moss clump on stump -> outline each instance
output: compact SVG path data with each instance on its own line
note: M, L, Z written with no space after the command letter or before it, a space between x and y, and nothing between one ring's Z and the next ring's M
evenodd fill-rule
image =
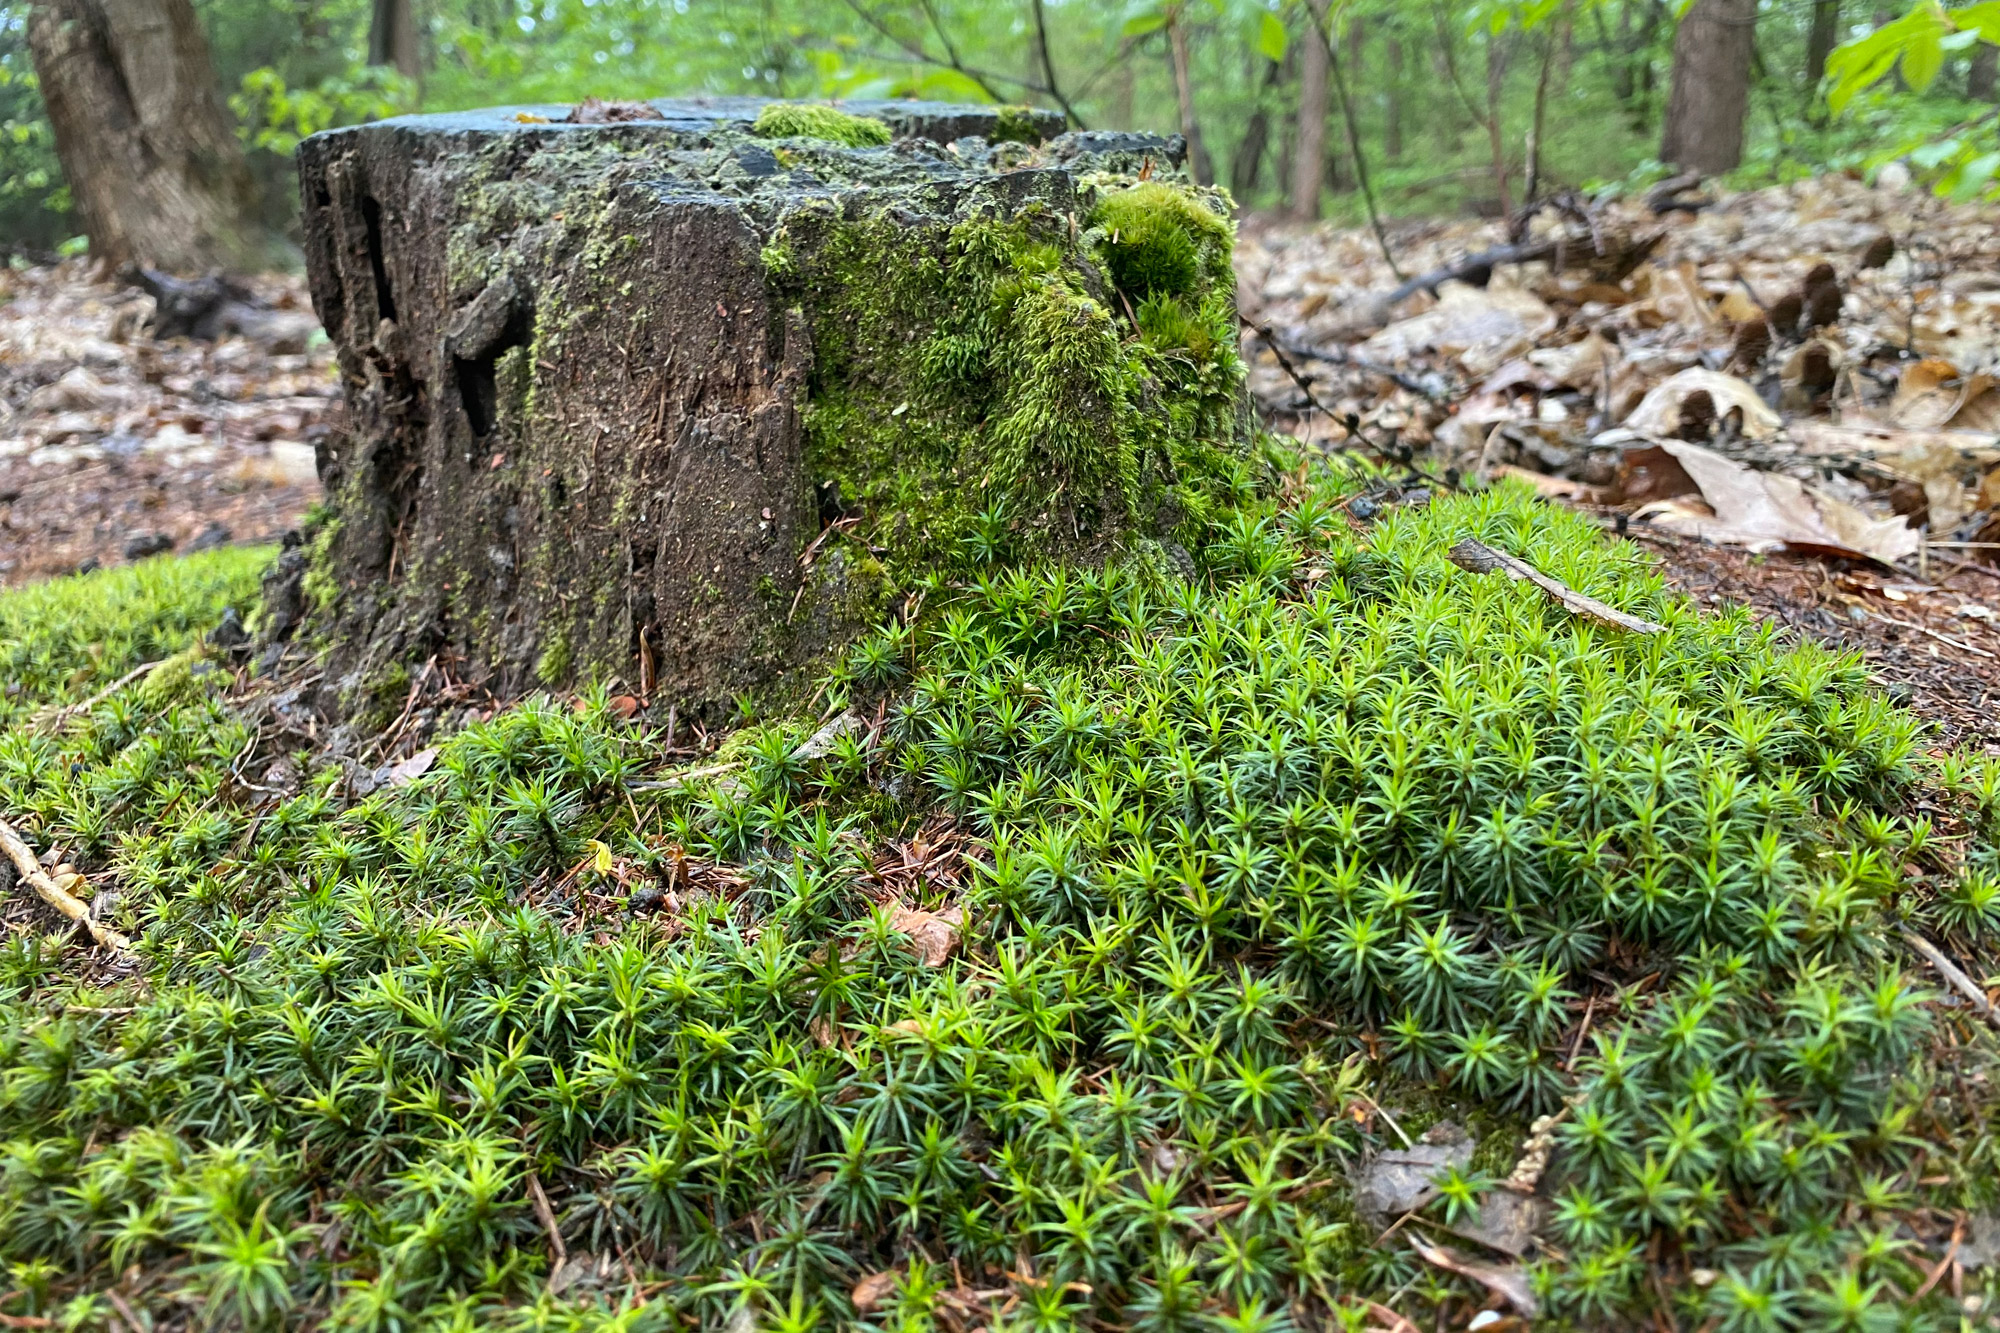
M758 137L771 139L802 138L822 140L853 148L887 145L892 137L889 127L878 119L854 115L830 106L779 103L768 106L758 115L751 131Z
M393 666L451 656L500 693L608 675L713 721L745 690L767 688L862 629L861 613L940 575L1043 554L1107 559L1150 542L1182 543L1216 505L1247 492L1253 439L1230 322L1229 225L1221 200L1178 179L1172 143L1143 139L1160 180L1138 182L1133 136L1058 135L1059 117L1028 110L862 102L845 108L725 100L654 104L658 121L580 126L488 113L412 118L315 136L300 151L315 302L338 347L356 432L324 460L335 519L312 575L329 662L323 701L348 708Z

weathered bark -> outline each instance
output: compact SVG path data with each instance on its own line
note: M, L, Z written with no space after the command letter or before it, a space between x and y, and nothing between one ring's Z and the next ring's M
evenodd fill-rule
M1120 357L1123 293L1082 294L1107 271L1079 258L1097 179L1177 179L1178 139L1075 132L1040 145L994 141L1004 115L1014 138L1056 135L1060 115L906 102L850 104L897 131L892 147L855 150L817 139L760 140L752 131L759 101L652 102L657 119L567 125L563 107L407 118L314 135L299 152L308 271L315 304L337 348L354 429L320 457L334 518L314 543L315 594L333 646L323 704L353 712L431 655L504 694L600 676L711 718L882 616L899 559L933 568L958 546L951 515L1000 503L1022 541L1094 543L1167 524L1156 464L1093 481L1030 434L1012 464L999 451L1028 352L955 323L994 304L950 294L951 264L1018 240L1064 256L1061 276L1014 285L1102 334L1068 347L1053 376L1094 355ZM1110 399L1066 380L1035 389L1037 417L1089 411L1106 456L1178 400L1170 387ZM1224 242L1205 270L1227 274ZM1248 438L1244 416L1217 437Z
M1805 58L1804 81L1808 95L1815 91L1825 74L1827 58L1838 42L1841 0L1813 0L1813 4Z
M1675 36L1672 81L1661 151L1661 160L1707 175L1728 171L1741 163L1753 55L1756 0L1696 0L1681 21Z
M368 64L393 67L405 77L414 81L421 76L421 56L412 0L373 0L369 37Z
M231 122L222 106L209 50L189 0L35 0L28 23L30 47L59 157L93 255L118 263L134 262L181 272L262 266L270 240L254 220L254 186Z
M1993 102L1996 96L1996 73L2000 73L2000 46L1981 42L1972 52L1967 71L1967 95L1970 100Z
M1329 111L1329 51L1315 29L1300 52L1300 91L1291 188L1291 215L1305 222L1319 218L1327 149L1326 129ZM1314 11L1313 25L1323 22L1329 0L1308 0Z

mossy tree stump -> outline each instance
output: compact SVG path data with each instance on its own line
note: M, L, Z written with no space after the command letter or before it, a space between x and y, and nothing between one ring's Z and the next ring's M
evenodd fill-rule
M340 705L351 710L430 653L459 659L501 693L603 675L707 714L853 635L917 579L956 567L1040 555L1155 556L1246 481L1250 431L1235 343L1227 201L1180 181L1180 141L1124 134L1064 134L1052 113L907 102L826 107L724 99L622 105L595 123L568 123L569 107L512 108L394 120L316 135L299 152L313 300L339 352L353 430L320 457L330 501L306 581Z

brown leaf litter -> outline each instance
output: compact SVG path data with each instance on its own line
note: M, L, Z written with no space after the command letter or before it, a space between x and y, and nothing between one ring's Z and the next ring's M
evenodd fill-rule
M278 275L248 284L273 315L257 339L237 335L213 343L176 339L156 342L144 333L155 303L143 291L108 280L83 260L0 274L0 587L198 545L275 540L322 494L315 467L315 441L338 425L340 410L330 344L317 335L301 279Z
M1346 445L1352 426L1385 457L1406 457L1448 483L1524 480L1551 500L1584 508L1661 552L1669 578L1708 605L1738 602L1807 636L1861 649L1887 682L1956 739L2000 743L1987 701L2000 684L2000 645L1987 608L2000 605L2000 206L1950 204L1922 193L1833 176L1718 197L1657 215L1639 198L1550 211L1531 222L1545 260L1470 266L1483 285L1448 281L1390 303L1397 285L1367 233L1247 222L1237 256L1251 388L1275 426L1302 438ZM1442 270L1500 244L1498 224L1458 220L1396 227L1389 236L1404 270ZM1611 277L1593 255L1643 255L1623 276Z

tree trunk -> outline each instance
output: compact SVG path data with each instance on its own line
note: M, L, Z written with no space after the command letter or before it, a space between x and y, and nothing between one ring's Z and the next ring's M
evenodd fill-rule
M1400 161L1403 153L1402 90L1404 57L1401 39L1392 33L1385 42L1387 74L1383 144L1385 160L1392 163Z
M1996 88L1996 72L2000 72L2000 47L1983 42L1974 48L1967 72L1967 95L1970 100L1990 102L1995 100Z
M35 0L28 23L33 59L59 157L93 255L117 263L135 262L170 271L197 272L213 268L251 269L269 262L269 238L254 220L254 185L230 119L222 106L210 53L190 0Z
M1281 82L1282 66L1277 62L1263 61L1266 67L1261 89L1231 162L1231 190L1239 205L1247 207L1260 179L1263 159L1266 153L1270 134L1270 119L1268 99Z
M1808 95L1816 90L1825 73L1827 58L1837 43L1840 19L1840 0L1814 0L1808 37L1804 74Z
M413 0L373 0L369 39L368 64L380 66L392 66L408 79L416 81L422 72Z
M1293 154L1293 174L1291 186L1291 216L1305 222L1319 218L1326 157L1326 127L1329 109L1328 50L1315 31L1304 41L1300 56L1300 94L1297 133ZM1308 0L1322 20L1327 8L1327 0Z
M1492 171L1495 181L1500 216L1507 217L1513 213L1504 146L1502 97L1509 52L1506 36L1489 33L1486 50L1487 70L1487 126Z
M1709 175L1731 170L1741 162L1753 55L1756 0L1695 0L1675 34L1671 91L1660 158L1687 170Z
M1203 140L1194 105L1186 28L1177 9L1168 26L1171 61L1183 134L1186 141L1190 174L1199 185L1214 184L1213 166Z
M331 596L314 611L330 645L322 703L346 714L380 712L382 680L404 681L395 664L454 657L498 694L611 677L711 724L728 716L735 695L768 686L875 623L899 569L934 568L955 543L951 515L989 503L1036 515L1047 551L1116 549L1123 535L1178 520L1178 511L1138 502L1153 472L1096 461L1102 442L1137 437L1153 413L1178 419L1215 391L1123 379L1122 314L1084 297L1088 250L1063 220L1083 213L1086 188L1115 189L1146 163L1156 182L1181 183L1173 144L1153 135L1103 135L1046 169L1022 172L993 150L886 164L852 192L852 216L808 209L743 107L661 100L656 121L594 125L523 123L507 108L356 126L310 137L298 150L306 263L315 306L337 350L351 429L323 442L318 462L335 520L316 568ZM918 382L927 346L993 300L998 268L949 264L968 231L999 221L1036 238L1059 316L995 323L968 370L905 416L901 385ZM847 108L938 147L1001 128L998 108L852 101ZM1191 303L1228 298L1226 240L1204 240ZM1249 446L1246 399L1197 429L1236 455ZM1029 420L1037 426L1016 445L967 422ZM700 184L729 162L743 192L725 197ZM1055 138L1061 116L1033 111L1036 138ZM844 515L866 523L855 540L828 525ZM922 271L939 275L911 285L876 278ZM823 143L812 152L841 162L853 154ZM859 321L909 335L877 339Z

